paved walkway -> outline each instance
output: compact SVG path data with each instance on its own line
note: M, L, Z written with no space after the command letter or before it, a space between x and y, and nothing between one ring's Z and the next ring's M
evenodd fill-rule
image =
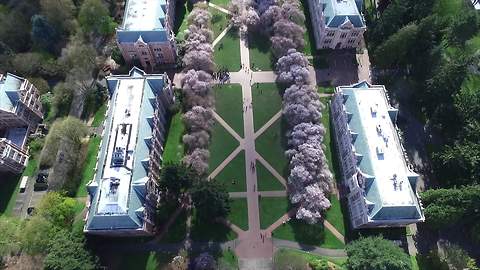
M244 143L246 171L246 194L248 210L248 218L249 230L244 233L239 235L239 243L236 247L236 254L242 261L242 269L253 269L245 259L262 259L262 265L269 265L273 254L273 243L270 238L266 239L261 237L262 233L260 226L260 221L259 204L257 186L257 179L256 170L252 170L250 164L255 164L257 155L255 149L255 137L253 117L253 111L250 105L252 101L252 95L251 88L253 72L249 69L250 65L249 52L247 44L247 39L241 34L240 42L241 62L243 68L232 77L232 81L240 84L242 88L242 96L244 103L243 105L249 108L243 112L244 126Z

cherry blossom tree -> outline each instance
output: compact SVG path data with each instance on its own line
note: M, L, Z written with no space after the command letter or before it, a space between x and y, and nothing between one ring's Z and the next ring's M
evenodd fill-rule
M318 93L309 85L305 85L301 86L295 84L287 88L283 96L283 114L286 119L288 124L292 127L302 123L318 123L321 118L321 110L323 109L323 105L320 101Z
M200 106L195 106L190 110L183 115L183 120L187 129L190 131L195 132L205 130L209 131L213 123L212 113L211 110Z
M277 81L281 83L288 84L294 84L292 83L301 84L307 84L310 82L308 69L309 63L305 56L299 52L294 49L289 49L286 54L278 59L276 66L276 68L278 75Z
M183 159L183 163L187 166L191 168L199 175L206 175L208 171L209 166L208 164L208 160L210 156L210 154L208 150L200 148L195 148L190 154L186 155Z
M182 88L184 96L183 104L188 108L195 106L212 107L213 105L213 99L211 95L211 91L213 83L212 76L208 73L204 71L188 70L184 75L181 81Z
M255 27L260 22L260 18L257 12L253 6L255 3L251 0L232 0L228 6L230 13L232 25L235 27L240 28L243 26L250 27Z

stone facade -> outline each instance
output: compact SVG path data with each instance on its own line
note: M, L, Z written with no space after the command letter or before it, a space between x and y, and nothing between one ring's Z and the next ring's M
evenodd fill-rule
M366 30L366 27L362 17L359 11L358 3L353 0L308 0L314 34L316 49L343 49L356 48L360 46L363 38L363 34Z

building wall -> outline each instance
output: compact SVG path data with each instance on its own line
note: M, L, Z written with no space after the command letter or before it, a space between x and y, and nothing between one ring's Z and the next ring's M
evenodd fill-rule
M17 174L22 172L25 167L28 160L28 155L26 149L22 149L13 144L8 140L4 139L0 139L0 171L7 172L5 171L11 172Z
M353 151L352 142L353 138L348 127L348 117L344 110L343 99L343 95L340 93L336 93L332 101L331 107L332 127L334 131L334 137L338 155L341 170L342 184L343 189L348 201L349 214L351 223L354 228L360 227L368 222L368 216L367 207L363 195L363 190L360 186L357 177L358 172L356 164L357 161Z
M176 60L176 45L172 28L173 30L175 15L175 1L167 1L166 13L165 16L165 29L167 36L167 40L163 42L142 42L138 40L135 42L120 42L117 40L118 45L126 62L130 64L135 64L139 63L143 68L145 70L149 71L153 68L154 70L163 65L175 64ZM137 36L141 36L140 31Z
M129 42L119 43L119 47L126 62L134 65L137 60L144 69L150 69L156 66L164 64L174 64L176 57L176 49L174 45L169 41L165 42L154 42L150 43L136 42Z
M361 44L363 38L363 34L366 30L366 27L356 28L352 25L340 27L331 28L325 25L325 21L322 4L317 0L309 0L308 2L310 11L316 47L318 49L335 49L358 48Z

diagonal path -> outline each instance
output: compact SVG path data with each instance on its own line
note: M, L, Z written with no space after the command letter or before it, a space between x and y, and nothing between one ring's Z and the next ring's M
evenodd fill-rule
M272 167L258 152L256 157L259 162L278 180L286 187L287 187L287 183L284 177L277 172L277 170Z
M212 179L216 177L237 155L243 148L242 145L240 145L218 166L216 167L214 171L212 171L208 177L208 179Z
M226 29L223 30L213 42L212 45L212 47L215 47L218 42L220 42L220 41L228 32L232 27L232 26L233 25L229 24Z
M214 4L210 2L209 1L208 6L209 6L214 8L224 13L229 14L230 14L230 10L229 12L228 10L224 8Z
M281 110L277 113L254 134L256 140L263 132L264 132L274 123L282 116L282 112Z
M239 134L234 131L227 122L219 115L213 110L212 109L212 114L216 121L222 125L235 139L241 143L243 142L243 140Z

